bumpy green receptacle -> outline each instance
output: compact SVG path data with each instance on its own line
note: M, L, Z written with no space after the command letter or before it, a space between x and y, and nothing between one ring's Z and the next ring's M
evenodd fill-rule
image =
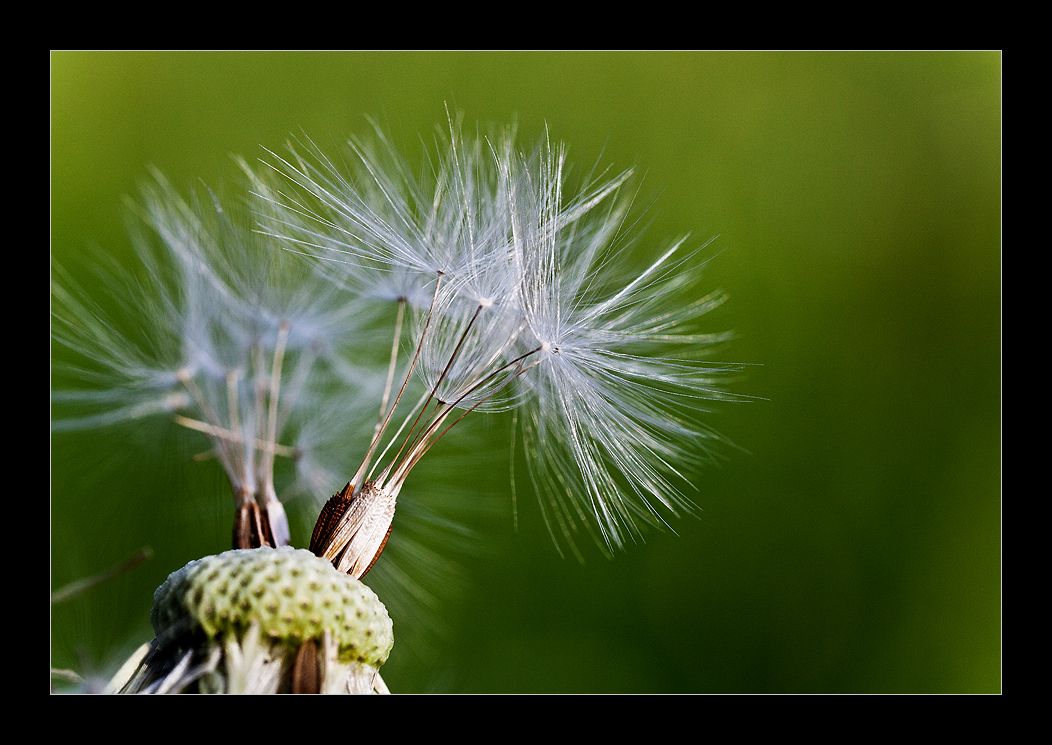
M385 662L393 645L392 624L385 607L371 590L359 581L335 569L330 563L308 551L286 547L234 550L194 561L172 574L155 592L151 622L158 637L199 628L211 639L228 632L240 637L253 621L259 621L263 636L297 645L309 638L320 640L327 628L339 648L340 662L358 661L377 669Z

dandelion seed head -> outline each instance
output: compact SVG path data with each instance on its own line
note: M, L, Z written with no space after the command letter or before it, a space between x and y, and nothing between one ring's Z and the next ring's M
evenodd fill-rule
M727 367L707 364L700 357L723 337L697 334L697 319L719 301L701 292L701 246L691 246L686 237L668 245L647 265L634 262L641 249L631 170L616 172L594 167L571 186L566 148L546 138L529 151L518 148L513 127L467 137L458 117L449 117L448 133L438 137L422 169L414 170L377 126L372 139L351 139L344 157L329 157L309 139L270 163L277 180L260 179L260 191L269 207L262 222L291 249L319 257L332 273L350 273L365 293L396 274L433 289L430 304L415 303L414 341L420 350L416 373L440 405L489 412L520 408L526 457L551 534L561 543L586 530L610 550L642 538L647 527L664 527L667 518L692 511L690 476L718 437L702 420L712 399L728 399L717 384Z
M136 322L122 324L89 300L59 266L53 284L53 337L77 361L55 367L76 384L53 393L52 401L77 413L54 420L53 431L111 426L163 415L206 440L229 481L235 502L235 546L283 545L291 541L284 503L299 493L324 503L310 543L312 552L356 579L369 571L389 542L436 577L450 574L449 560L413 534L413 516L430 526L450 526L414 494L434 492L434 485L409 487L409 475L435 444L466 418L515 410L516 438L554 543L578 556L584 534L610 554L696 509L689 497L696 467L722 438L706 423L712 402L733 399L720 383L734 367L705 359L725 335L701 333L699 319L724 299L703 286L703 244L681 238L645 255L632 172L599 168L575 175L564 146L546 136L533 148L521 149L513 126L465 132L458 114L426 149L420 168L411 164L379 127L332 154L302 135L282 155L270 150L261 167L240 163L252 193L242 204L205 190L186 200L158 173L133 207L140 272L117 269L106 277L117 306ZM173 657L156 688L219 685L221 661L234 690L275 688L273 633L238 616L252 606L289 625L296 642L320 638L325 660L335 662L334 638L316 604L287 586L261 605L229 598L225 583L201 608L210 621L220 604L238 632L201 655ZM414 570L395 561L379 565L377 583L400 589L404 614L435 604L435 594L414 580ZM404 521L393 531L398 500Z

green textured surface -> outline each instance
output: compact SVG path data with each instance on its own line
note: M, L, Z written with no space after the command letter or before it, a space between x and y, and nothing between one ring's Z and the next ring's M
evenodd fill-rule
M370 589L348 575L336 571L330 563L305 550L286 548L233 550L194 561L171 575L155 594L150 621L160 638L173 629L184 628L188 618L191 628L201 628L209 638L231 633L240 638L252 622L259 622L263 636L297 645L307 638L320 640L325 629L331 631L342 661L356 660L378 668L386 661L393 645L392 623L384 606Z

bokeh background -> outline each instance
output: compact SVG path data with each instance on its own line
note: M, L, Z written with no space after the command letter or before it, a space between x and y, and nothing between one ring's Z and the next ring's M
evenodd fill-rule
M641 253L689 230L699 244L718 234L706 256L708 285L726 290L731 300L706 320L710 330L738 333L718 359L749 364L731 389L758 400L720 405L710 422L735 443L719 466L696 469L698 514L608 560L594 551L583 565L555 553L531 494L519 492L517 531L513 526L503 425L489 433L498 456L474 465L452 446L405 489L428 482L463 497L460 518L471 540L449 548L461 570L433 612L395 619L396 640L430 632L429 642L397 647L383 675L397 692L998 692L1001 682L1001 53L51 53L51 253L91 288L79 261L95 246L125 262L133 259L120 208L155 165L180 187L222 181L234 173L229 154L255 158L301 131L320 141L366 131L365 115L376 117L398 138L429 137L450 108L482 122L517 121L523 144L544 135L569 143L571 161L638 168L644 197L658 196ZM100 572L149 544L155 558L104 586L51 609L51 666L102 676L151 635L147 619L153 589L186 561L228 548L232 502L215 465L189 463L190 454L144 446L176 429L163 421L151 432L102 431L51 436L51 588ZM293 530L306 531L313 516L296 516Z

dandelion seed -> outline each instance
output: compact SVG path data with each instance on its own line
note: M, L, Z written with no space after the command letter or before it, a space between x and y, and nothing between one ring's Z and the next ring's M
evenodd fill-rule
M102 276L111 295L127 313L128 323L97 306L60 266L53 267L53 337L73 355L53 367L70 385L53 392L55 433L131 424L152 417L165 417L208 440L213 455L228 477L235 503L234 548L284 545L291 539L280 492L319 495L347 476L347 458L369 442L369 420L378 414L356 402L379 400L393 370L377 369L362 344L374 338L369 330L378 313L314 271L305 261L270 244L239 215L231 216L210 193L203 202L185 202L158 173L139 203L132 205L138 221L134 234L142 271L114 270ZM263 664L281 658L271 643L225 637L203 654L143 659L136 674L154 682L139 689L156 692L215 687L229 691L270 689L286 680L284 667ZM405 571L390 563L376 585L399 588L393 605L407 616L422 616L418 606L432 596ZM343 660L320 635L315 640L324 690L365 689L349 682ZM412 522L432 519L419 507L409 511L408 532L397 541L401 551L421 555L412 537ZM278 482L278 465L283 460L292 465L296 479ZM432 571L449 571L447 557L432 557ZM384 418L389 381L379 415Z
M141 279L125 273L106 278L114 295L136 310L145 339L139 342L119 332L113 321L67 282L55 283L54 337L81 360L60 369L87 386L58 392L52 399L92 413L56 420L54 431L91 428L161 414L206 436L232 487L237 515L234 529L236 547L288 544L288 522L274 482L275 458L297 456L297 446L281 442L311 419L320 394L348 382L339 378L342 361L335 353L355 331L355 309L337 289L276 248L259 251L258 237L228 215L213 196L204 205L185 202L163 177L158 174L146 188L142 207L134 206L142 225L136 245L144 270ZM59 279L69 279L59 268Z
M682 488L690 486L686 466L703 458L719 436L699 419L709 401L730 399L717 382L733 367L701 362L700 356L726 336L697 334L696 318L722 302L720 294L700 294L699 247L688 248L686 237L670 245L649 265L633 271L629 256L632 241L630 172L591 174L576 190L568 187L566 153L546 140L530 153L517 150L511 128L471 139L464 136L459 119L450 121L448 135L438 138L422 172L415 172L377 127L374 140L351 139L345 153L331 158L307 138L289 146L289 155L266 159L271 175L257 177L256 188L265 205L262 228L292 250L315 257L340 284L364 295L383 296L377 289L388 281L415 288L432 287L432 298L425 308L416 293L413 367L428 392L406 420L409 433L378 480L352 482L350 497L369 487L371 497L392 503L413 465L468 411L519 410L523 448L552 538L576 551L575 536L584 528L607 550L641 538L645 526L662 527L668 518L694 509Z
M468 138L452 118L417 172L377 128L373 139L351 139L347 152L333 158L305 137L259 169L240 164L250 181L258 228L249 232L210 195L204 204L185 202L160 175L147 191L139 249L146 268L143 278L117 276L131 306L146 314L145 339L129 340L56 269L56 338L85 363L68 368L84 385L52 397L84 409L53 424L55 430L97 427L161 414L206 437L232 488L236 509L233 552L209 558L219 575L235 577L233 566L251 553L252 576L285 578L283 561L301 562L311 581L259 586L255 593L197 584L192 564L168 582L179 588L176 614L163 586L155 601L155 645L127 683L130 691L386 690L375 674L391 647L346 667L348 649L367 644L375 629L362 627L363 638L347 639L322 615L346 600L309 594L329 581L312 560L354 584L370 571L393 536L396 507L412 471L441 439L468 417L511 411L551 538L580 557L579 536L587 532L605 552L616 550L695 507L684 494L696 463L720 437L702 421L710 402L731 399L719 380L733 368L701 359L724 336L698 333L697 319L724 299L700 289L700 247L680 238L637 267L631 172L594 171L572 186L565 150L546 139L530 152L518 149L511 127ZM274 471L282 457L295 462L297 486L319 495L345 483L321 508L308 552L253 553L259 547L283 547L291 538ZM375 322L385 316L393 320L388 335L368 350ZM432 570L443 558L414 548ZM392 566L390 574L407 586L409 573Z

